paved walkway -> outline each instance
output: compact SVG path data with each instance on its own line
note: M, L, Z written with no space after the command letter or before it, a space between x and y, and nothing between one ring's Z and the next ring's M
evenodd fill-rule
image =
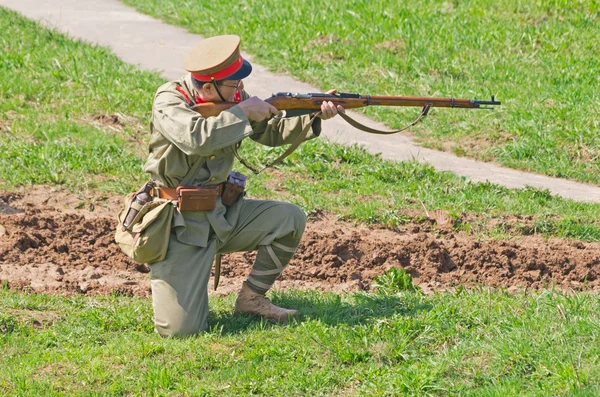
M173 79L183 75L182 63L183 55L188 48L196 43L201 37L142 14L116 0L0 0L0 5L15 10L28 17L42 22L46 26L68 33L72 37L109 47L123 60L146 69L158 71L166 78ZM324 122L324 136L336 143L363 145L370 153L381 153L381 158L401 161L412 159L433 165L436 169L450 171L474 181L487 181L512 188L528 186L548 189L554 194L580 201L600 202L600 187L593 186L509 169L491 164L457 157L451 154L423 148L413 143L411 138L403 135L381 136L364 133L349 126L340 117ZM288 77L267 72L264 67L253 63L254 73L244 82L248 91L264 99L274 92L284 91L299 92L317 92L321 90ZM351 113L357 120L377 128L388 128L382 124L374 122L359 114Z

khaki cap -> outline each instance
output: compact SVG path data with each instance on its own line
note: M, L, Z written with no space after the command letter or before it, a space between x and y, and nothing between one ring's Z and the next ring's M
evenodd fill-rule
M252 72L252 65L242 57L239 50L240 42L240 37L236 35L223 35L209 38L202 40L190 50L189 50L184 59L184 68L191 73L196 80L208 82L218 80L238 80L246 77Z

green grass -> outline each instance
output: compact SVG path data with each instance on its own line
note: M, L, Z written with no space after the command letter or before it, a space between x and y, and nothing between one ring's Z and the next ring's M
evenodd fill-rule
M3 55L0 59L0 165L3 171L0 175L0 187L10 189L20 185L41 184L61 185L73 190L88 189L118 194L135 190L146 177L142 171L152 98L155 90L164 80L153 73L141 71L123 63L106 49L71 40L65 36L45 29L5 9L0 9L0 28L7 33L0 38ZM458 229L496 238L505 238L517 235L537 234L600 241L600 205L578 203L553 196L546 191L531 188L510 189L487 183L472 183L451 173L435 171L431 166L410 162L385 161L359 148L326 144L318 139L304 145L283 164L285 180L269 172L252 178L249 191L252 197L290 200L308 211L327 210L347 219L396 227L411 221L419 221L426 213L438 209L449 211ZM240 151L251 163L265 163L276 154L270 149L247 142ZM489 220L507 216L532 220L501 222L492 230L487 227ZM423 213L415 218L409 211ZM282 187L279 191L273 189L273 184Z
M146 151L145 145L139 143L141 134L146 134L153 93L163 80L152 73L138 73L136 68L122 62L106 49L71 40L64 35L43 28L0 7L0 28L3 33L0 42L2 53L0 60L0 154L1 179L11 186L44 183L65 185L71 187L85 186L101 190L125 192L130 190L143 179L140 154ZM93 119L110 115L116 116L120 121L116 126ZM124 187L123 180L131 181Z
M415 2L379 0L319 1L310 0L250 1L225 0L213 2L186 0L124 0L139 10L203 35L236 34L242 37L242 48L273 71L289 73L322 89L336 88L341 91L378 95L437 96L487 99L494 93L503 104L495 112L439 109L413 130L424 145L436 148L448 148L457 154L499 163L505 166L596 184L600 183L600 95L597 88L600 84L600 13L598 0L569 1L565 0L545 1L423 1ZM369 115L394 127L402 127L417 116L418 109L402 110L378 107L367 110Z
M451 396L595 396L600 392L600 309L598 297L592 294L566 294L553 291L512 295L500 290L463 290L426 296L418 292L396 291L389 284L386 293L372 294L361 293L337 295L329 293L291 291L272 295L275 302L301 309L302 318L288 326L277 326L249 317L233 315L233 297L211 299L210 331L196 337L185 339L162 339L152 331L152 309L149 300L121 297L65 297L0 291L0 347L3 353L0 359L0 394L29 396L54 395L119 396L123 395L234 396L244 395Z
M379 276L376 293L336 294L313 291L273 292L273 302L301 310L301 319L285 327L233 314L233 296L210 298L209 332L187 339L161 339L153 330L151 301L115 295L107 297L66 297L10 291L5 284L0 289L0 395L25 396L217 395L222 396L256 395L435 396L595 396L600 394L600 308L597 294L548 291L510 294L503 290L473 289L423 295L402 271ZM106 49L72 41L0 7L0 168L0 189L44 183L75 189L87 188L117 194L133 190L145 177L142 172L148 119L154 90L164 81L159 76L125 65ZM370 155L363 150L311 141L282 165L286 179L270 173L251 178L251 196L290 199L309 211L325 209L351 219L397 226L416 218L409 211L449 210L456 228L491 237L539 233L598 241L600 236L599 207L553 197L548 192L529 188L513 190L486 183L473 184L455 175L412 162L392 163ZM502 121L511 112L442 115L440 110L435 122L447 117L475 117L482 123ZM264 162L275 153L247 143L242 152L253 162ZM513 217L520 221L502 224L495 230L486 230L487 219ZM416 25L409 13L402 14L404 30ZM118 123L100 122L103 116L117 116ZM243 25L244 12L229 20ZM208 21L219 21L217 14L204 13ZM315 20L322 17L320 5L314 7ZM575 117L573 125L587 122ZM265 17L265 26L275 22Z

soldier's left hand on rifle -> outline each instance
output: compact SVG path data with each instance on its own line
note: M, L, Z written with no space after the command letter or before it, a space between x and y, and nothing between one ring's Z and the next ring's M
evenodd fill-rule
M319 117L323 120L327 120L332 118L336 116L338 112L342 113L346 110L340 105L336 106L333 102L329 101L324 101L321 107L321 114ZM331 89L325 93L333 95L338 91L335 89Z

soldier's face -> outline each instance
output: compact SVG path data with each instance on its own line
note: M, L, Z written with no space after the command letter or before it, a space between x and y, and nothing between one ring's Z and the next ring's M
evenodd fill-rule
M220 86L224 87L233 88L237 91L240 87L243 88L243 84L242 80L224 80L221 84L220 82Z
M229 102L234 101L234 96L237 91L244 88L243 81L241 80L225 80L219 83L219 88L224 98Z
M233 102L235 94L238 90L242 90L244 87L243 80L225 80L219 83L219 90L225 100L229 102ZM203 100L207 102L221 102L222 100L213 84L204 84L201 89L199 93Z

